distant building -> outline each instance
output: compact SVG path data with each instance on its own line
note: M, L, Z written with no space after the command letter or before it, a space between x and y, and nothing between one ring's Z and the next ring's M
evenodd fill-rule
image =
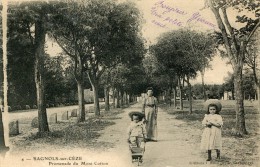
M232 92L231 91L229 92L230 91L225 91L224 93L223 100L232 100Z

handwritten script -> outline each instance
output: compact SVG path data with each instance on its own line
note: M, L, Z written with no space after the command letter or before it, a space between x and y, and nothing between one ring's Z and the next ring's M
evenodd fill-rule
M199 23L207 26L214 29L218 27L217 26L204 18L202 16L199 12L196 12L191 14L184 10L180 8L171 6L167 4L166 4L164 0L163 0L155 3L151 9L151 14L155 17L152 21L152 23L160 27L164 28L168 28L169 24L171 26L184 27L186 24L191 23Z

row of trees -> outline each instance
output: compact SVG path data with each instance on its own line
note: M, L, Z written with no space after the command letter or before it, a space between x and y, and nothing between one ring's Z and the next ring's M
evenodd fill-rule
M244 101L242 82L243 76L243 68L246 61L246 56L248 52L250 47L249 48L252 38L259 27L260 23L259 14L259 5L256 1L248 0L243 1L241 0L227 1L207 0L206 3L210 9L213 13L217 21L217 24L220 30L220 36L219 45L225 47L224 54L230 59L230 63L232 64L234 72L234 87L236 99L236 129L238 135L247 134L245 122ZM236 18L236 22L244 24L243 27L233 26L229 20L227 12L228 8L231 8L239 12ZM258 82L257 78L255 78L256 84L259 90L260 86ZM252 69L256 72L256 66ZM251 58L252 55L253 54L248 54ZM255 77L260 77L259 75Z
M160 71L157 71L157 75L162 76L167 76L169 83L170 92L174 92L174 99L176 99L176 91L178 86L180 101L180 108L183 109L183 104L182 100L183 96L183 88L185 83L189 86L189 99L193 98L192 97L191 85L190 80L196 77L198 71L200 72L202 77L203 93L205 101L206 99L206 92L204 86L204 77L205 69L209 67L209 63L213 56L216 51L216 45L212 36L212 34L202 33L197 32L186 29L181 29L169 32L168 32L159 37L158 41L155 45L151 46L151 54L154 55L157 60L158 66L161 66ZM192 103L190 100L190 113L192 113ZM176 105L176 103L173 104Z
M247 134L245 123L244 100L244 89L247 87L252 87L252 82L247 82L250 75L243 75L243 73L252 73L252 76L258 91L258 98L259 96L259 79L260 75L259 66L259 52L258 47L259 41L257 37L259 24L259 5L257 2L250 0L241 1L241 0L226 1L210 0L205 0L205 8L209 8L215 16L219 30L213 33L206 34L184 29L168 32L160 36L157 43L151 47L151 53L157 60L158 66L160 70L154 72L154 74L158 73L160 77L167 78L165 82L172 93L176 94L177 87L178 87L180 99L180 108L183 109L182 98L184 82L189 88L189 99L192 99L190 79L196 77L197 72L200 72L202 77L202 86L204 83L204 76L205 68L209 67L208 64L211 59L213 54L219 53L221 56L225 56L229 59L234 71L232 75L231 82L226 85L230 84L230 87L234 86L235 87L229 90L234 90L234 95L236 98L236 129L238 135ZM230 9L237 12L236 18L230 18L235 19L238 24L232 24L226 10ZM192 113L192 103L190 100L190 113ZM204 85L203 90L204 98L206 98ZM245 66L248 69L244 72ZM247 72L250 68L251 72Z
M9 59L10 78L13 78L12 83L16 89L25 91L32 98L37 100L39 128L39 133L49 131L46 112L46 90L49 90L47 97L52 97L51 93L61 90L61 92L66 93L64 90L70 90L75 85L71 84L67 85L63 84L64 76L72 82L71 75L76 82L80 117L79 121L85 121L85 105L83 91L86 84L89 82L94 93L94 107L96 115L100 115L98 92L101 86L107 90L111 87L121 94L129 94L130 90L136 83L133 82L126 84L125 80L129 78L129 74L135 73L136 66L140 66L145 52L144 41L140 33L142 18L138 10L133 3L128 2L124 3L115 3L114 1L96 0L86 1L72 1L64 3L56 1L48 2L25 2L18 4L10 4L8 19L8 50L11 50L8 54ZM60 46L69 59L67 61L65 66L62 66L60 57L55 59L47 57L45 51L46 35ZM22 86L23 80L28 84L28 90L19 89L19 79ZM29 94L29 88L32 93L36 91L36 97ZM56 86L51 78L55 75ZM30 73L30 75L23 74L21 75L21 71ZM36 86L35 90L31 89L34 82ZM29 77L20 79L18 75ZM57 89L52 90L52 86ZM17 66L20 62L24 63ZM122 81L118 80L119 76ZM34 76L34 81L31 77ZM14 69L21 67L20 69Z
M157 92L168 91L171 100L173 92L174 105L176 105L176 95L180 96L180 108L183 109L183 97L185 84L188 89L188 98L192 99L192 87L190 81L200 73L202 77L202 87L203 97L206 101L207 96L204 80L205 69L210 68L209 63L214 55L218 53L229 58L234 70L233 79L236 101L237 123L236 127L238 134L246 133L244 116L243 99L243 93L242 72L244 64L248 62L248 66L253 72L254 80L259 89L259 77L257 69L259 59L256 44L258 38L254 36L259 25L259 19L242 16L236 18L245 26L239 29L231 26L227 17L226 9L230 7L239 10L248 10L257 15L257 7L253 1L247 0L245 4L241 0L231 1L222 1L206 0L206 4L216 16L220 32L203 33L187 29L176 30L163 34L158 38L158 42L150 47L147 53L145 42L140 32L143 21L138 9L131 2L117 3L111 0L83 0L79 1L70 1L65 3L57 1L45 2L25 2L18 4L10 4L8 19L8 73L10 80L10 94L14 93L14 98L17 98L16 91L20 95L34 99L38 106L39 132L49 131L46 112L46 100L54 101L54 96L60 97L72 90L77 90L80 117L79 121L85 121L84 96L83 92L84 88L91 86L94 93L94 106L96 116L100 115L98 96L100 88L104 89L106 104L106 110L109 110L109 101L108 90L112 88L114 96L118 96L116 105L129 101L124 97L142 92L148 86L153 86ZM63 49L63 57L50 57L45 53L46 37L57 43ZM192 100L190 100L190 113L192 113ZM221 11L224 17L218 16ZM35 89L31 86L35 84Z

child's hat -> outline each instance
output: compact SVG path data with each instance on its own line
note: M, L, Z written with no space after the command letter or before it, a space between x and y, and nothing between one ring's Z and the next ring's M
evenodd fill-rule
M218 99L210 99L208 100L204 103L204 107L206 111L208 110L208 106L211 104L213 104L217 106L217 111L221 111L222 107L222 105Z
M138 117L142 119L145 115L143 112L137 111L133 111L129 113L130 118L134 117L132 116L135 115L140 116Z

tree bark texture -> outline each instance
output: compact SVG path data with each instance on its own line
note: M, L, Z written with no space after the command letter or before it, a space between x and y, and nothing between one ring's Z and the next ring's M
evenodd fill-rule
M93 72L88 72L88 77L90 81L93 91L94 99L94 111L96 116L100 116L100 112L99 99L98 95L99 85L99 80L97 76L96 77L96 72L93 68Z
M35 24L35 67L34 65L35 78L37 97L38 115L39 133L46 132L50 131L49 130L47 118L46 107L45 94L44 67L44 56L45 52L44 51L45 37L46 33L44 19L40 19L42 20L38 20Z
M238 135L247 134L245 123L245 119L244 102L243 92L242 83L242 75L243 65L240 64L241 62L237 64L236 64L234 72L234 82L236 103L235 107L236 111L236 130Z
M181 79L179 76L178 83L179 89L180 103L180 109L183 110L183 99L182 101L183 94L183 90L181 89L183 89L181 81Z
M112 102L113 100L112 104L113 102L112 106L113 104L113 108L116 108L116 97L115 99L116 95L116 91L114 87L113 90L113 97Z
M174 97L174 108L178 107L177 106L177 101L176 97L177 93L176 86L174 88L173 94L174 93L173 97L174 95L173 99Z
M191 85L189 81L189 77L188 76L187 82L189 90L189 114L192 114L192 89Z
M105 111L109 111L110 110L109 101L109 87L104 86L106 87L104 87L105 99Z
M117 88L116 93L117 97L116 95L117 98L116 99L116 108L120 108L121 107L120 104L120 92Z
M169 104L171 107L172 103L171 101L172 97L172 86L170 86L169 93Z
M120 92L120 107L123 108L124 104L124 91L122 89Z
M203 69L201 72L202 84L203 94L203 98L205 102L207 99L206 90L205 89L205 85L204 78L205 72Z
M0 109L0 154L4 154L5 153L4 149L5 150L9 147L6 147L5 143L4 130L3 123L2 119L3 121L2 116L2 112Z
M223 37L225 47L229 58L232 62L234 69L234 87L236 102L235 108L236 110L236 131L237 135L247 134L245 123L244 101L242 83L242 75L243 65L245 62L245 54L247 43L249 42L250 38L252 35L256 30L257 26L259 26L259 21L257 24L254 28L250 33L247 38L242 39L238 42L233 29L228 19L225 6L221 8L218 6L216 6L212 0L209 0L208 3L211 9L214 14L219 28ZM220 17L222 13L223 17ZM230 39L228 34L230 34Z
M84 94L83 81L81 80L77 80L78 94L78 104L79 120L77 121L81 122L85 121L85 107Z
M94 108L95 114L96 116L100 116L100 110L99 101L98 94L99 86L97 82L95 80L95 84L92 84L93 91L94 95Z
M77 60L74 62L76 62L74 72L75 77L76 75L76 79L78 90L78 107L79 117L78 121L81 122L85 121L85 107L84 90L83 84L84 82L84 78L83 63L81 58L80 55L77 55Z

